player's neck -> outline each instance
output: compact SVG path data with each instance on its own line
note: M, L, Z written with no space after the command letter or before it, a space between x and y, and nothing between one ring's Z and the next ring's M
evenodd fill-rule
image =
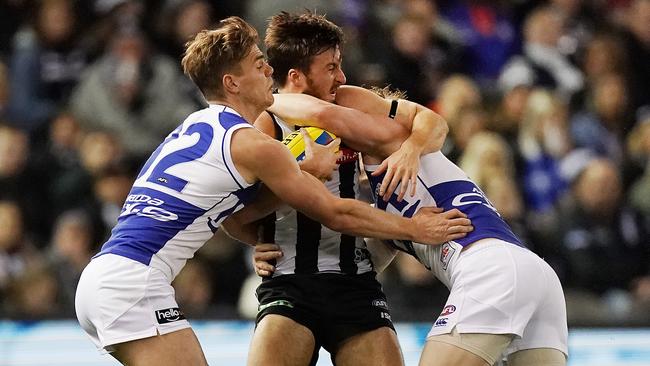
M296 93L300 94L304 92L304 88L299 87L290 83L286 83L288 84L283 87L278 88L278 92L281 93Z
M248 123L252 124L257 118L259 114L263 112L265 108L260 108L256 106L246 103L241 102L236 100L220 99L213 99L208 101L209 104L216 104L223 105L232 109L242 116Z

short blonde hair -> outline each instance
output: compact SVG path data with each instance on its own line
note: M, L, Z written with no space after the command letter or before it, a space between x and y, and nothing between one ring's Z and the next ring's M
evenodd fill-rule
M250 53L252 48L258 41L258 34L256 30L242 19L233 15L225 19L221 20L217 28L213 30L204 30L198 33L193 40L186 43L186 50L182 59L183 70L197 86L208 100L214 97L224 97L221 79L229 72L237 73L242 71L239 64Z

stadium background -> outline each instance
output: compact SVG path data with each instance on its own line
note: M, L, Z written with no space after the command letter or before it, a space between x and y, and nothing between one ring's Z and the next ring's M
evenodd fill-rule
M182 75L179 62L183 43L196 32L229 15L239 15L256 26L262 35L267 17L281 10L316 10L343 27L348 41L344 47L344 70L350 84L383 86L388 84L445 116L451 128L444 152L470 174L524 241L552 265L564 284L571 334L572 365L650 365L650 259L650 0L520 0L504 1L456 0L338 0L334 1L246 0L7 0L0 2L0 319L0 365L42 365L102 362L74 324L73 292L80 272L109 233L140 164L165 135L203 102L192 84ZM254 290L257 280L250 267L250 249L219 236L197 254L175 281L178 300L190 319L198 319L197 328L206 351L244 357L255 307ZM401 256L380 276L399 327L403 347L417 355L427 323L435 319L448 291L410 257Z

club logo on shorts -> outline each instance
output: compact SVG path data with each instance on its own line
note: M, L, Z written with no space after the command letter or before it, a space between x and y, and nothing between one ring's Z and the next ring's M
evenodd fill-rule
M456 306L454 305L448 305L444 307L440 315L441 316L446 316L451 314L455 312L456 310Z
M448 318L438 318L434 324L434 327L437 327L446 326L448 321Z
M449 243L444 243L441 249L440 261L441 261L443 269L446 270L450 261L454 254L456 250L456 249L452 247Z
M160 324L164 324L186 319L182 311L180 311L178 307L174 307L176 308L171 308L159 310L155 311L157 322Z
M372 306L379 307L384 309L388 309L388 305L386 301L381 299L377 299L372 301Z

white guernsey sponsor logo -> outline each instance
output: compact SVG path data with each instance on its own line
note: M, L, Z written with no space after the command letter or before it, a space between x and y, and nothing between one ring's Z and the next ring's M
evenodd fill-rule
M159 207L165 203L163 200L143 194L132 194L127 197L120 216L124 216L134 214L139 216L148 217L162 222L177 220L179 216L169 211Z

